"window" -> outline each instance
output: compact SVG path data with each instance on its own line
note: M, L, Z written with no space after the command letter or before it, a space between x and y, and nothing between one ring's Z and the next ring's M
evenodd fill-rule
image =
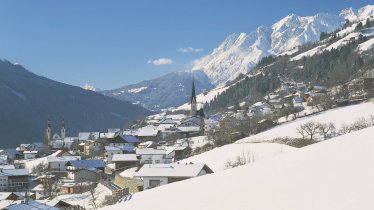
M160 180L149 180L149 188L153 188L159 186L160 186Z

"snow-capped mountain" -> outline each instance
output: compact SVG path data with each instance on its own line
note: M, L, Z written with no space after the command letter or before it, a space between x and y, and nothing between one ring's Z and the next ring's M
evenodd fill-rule
M255 31L248 33L231 34L209 55L196 61L193 70L201 70L206 73L211 83L215 85L220 85L235 78L241 73L246 73L258 63L263 56L274 55L290 54L297 51L299 46L309 42L315 42L319 40L321 32L329 33L342 27L346 20L355 21L365 19L374 14L374 5L369 5L360 9L356 12L351 8L343 10L339 15L324 13L319 13L313 16L302 17L292 13L269 27L265 26L258 27Z
M196 71L194 72L173 72L163 76L150 80L143 81L136 84L126 86L112 90L100 91L105 95L113 97L122 100L130 101L135 104L141 104L142 106L152 110L160 110L166 108L178 106L188 101L191 94L192 80L195 80L196 90L197 94L215 87L211 84L210 84L206 75L200 71Z

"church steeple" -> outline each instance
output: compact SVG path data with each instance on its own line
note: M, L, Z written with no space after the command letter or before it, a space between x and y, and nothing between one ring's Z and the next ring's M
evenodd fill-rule
M61 139L64 139L66 135L65 124L64 118L63 120L62 118L61 127Z
M193 79L192 88L192 93L190 102L191 104L190 117L192 117L196 115L197 105L196 97L195 88L194 80Z
M52 133L51 122L49 118L48 118L46 131L45 138L45 145L47 146L49 145L49 141L50 141L52 137Z

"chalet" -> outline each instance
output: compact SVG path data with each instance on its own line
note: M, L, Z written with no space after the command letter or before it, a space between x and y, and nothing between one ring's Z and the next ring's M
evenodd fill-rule
M39 201L37 201L30 199L25 199L25 201L23 202L18 203L14 204L11 205L6 207L5 209L10 210L22 210L31 209L31 210L35 209L52 210L58 210L58 208L51 206Z
M20 191L24 189L28 186L28 183L29 173L27 169L0 169L0 178L4 189L6 188L7 190L5 191Z
M10 160L16 160L21 158L22 156L20 152L14 148L7 148L9 149L2 150L0 153L0 155L6 155L9 161Z
M49 156L47 157L48 167L50 171L66 171L66 166L67 162L76 160L80 160L82 158L79 156L71 156L59 157Z
M121 147L126 146L136 147L140 142L140 140L134 136L125 135L117 134L112 138L108 138L104 140L105 144L105 145L112 146L117 146Z
M25 151L23 152L24 158L25 160L34 159L37 157L38 153L38 151L36 150L32 151Z
M140 149L149 148L155 148L159 145L153 141L145 141L147 142L143 142L138 145L139 150Z
M118 170L123 170L132 167L136 166L139 164L139 160L137 159L137 155L135 154L114 154L112 160L112 161L115 165L115 169Z
M114 155L117 154L124 154L135 153L135 147L131 146L105 146L104 149L104 155L107 162L109 163L111 162Z
M180 160L188 157L190 154L192 150L190 146L179 146L175 147L171 147L171 151L173 152L173 155L170 151L169 154L168 152L169 156L174 156L174 161Z
M82 153L87 156L88 156L99 153L99 152L103 150L103 145L101 141L93 140L87 140L82 143L81 143L83 148L81 153Z
M144 190L153 188L159 186L165 185L171 183L191 178L208 174L213 172L207 165L203 164L182 164L174 163L172 164L146 164L136 173L135 177L141 178L143 181Z
M142 164L165 164L173 162L173 158L175 157L169 155L165 149L160 149L147 148L143 149L136 149L136 155L140 157L139 160L141 165Z
M104 170L105 165L103 161L101 160L74 160L66 163L66 165L68 173L67 177L72 180L76 182L82 182L87 181L96 182L100 179L101 175L100 175Z

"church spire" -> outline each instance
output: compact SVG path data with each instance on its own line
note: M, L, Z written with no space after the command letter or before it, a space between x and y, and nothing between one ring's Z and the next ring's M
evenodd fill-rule
M192 88L191 103L191 104L194 103L196 104L196 97L195 88L194 81L193 79Z
M190 117L192 117L196 115L197 105L196 97L195 88L194 80L193 79L192 88L192 92L190 104L191 103Z
M48 118L46 131L45 138L45 143L47 147L49 144L50 139L51 141L52 133L51 122L49 118Z
M66 135L64 134L66 133L65 126L65 122L63 117L61 124L61 138L64 139Z

